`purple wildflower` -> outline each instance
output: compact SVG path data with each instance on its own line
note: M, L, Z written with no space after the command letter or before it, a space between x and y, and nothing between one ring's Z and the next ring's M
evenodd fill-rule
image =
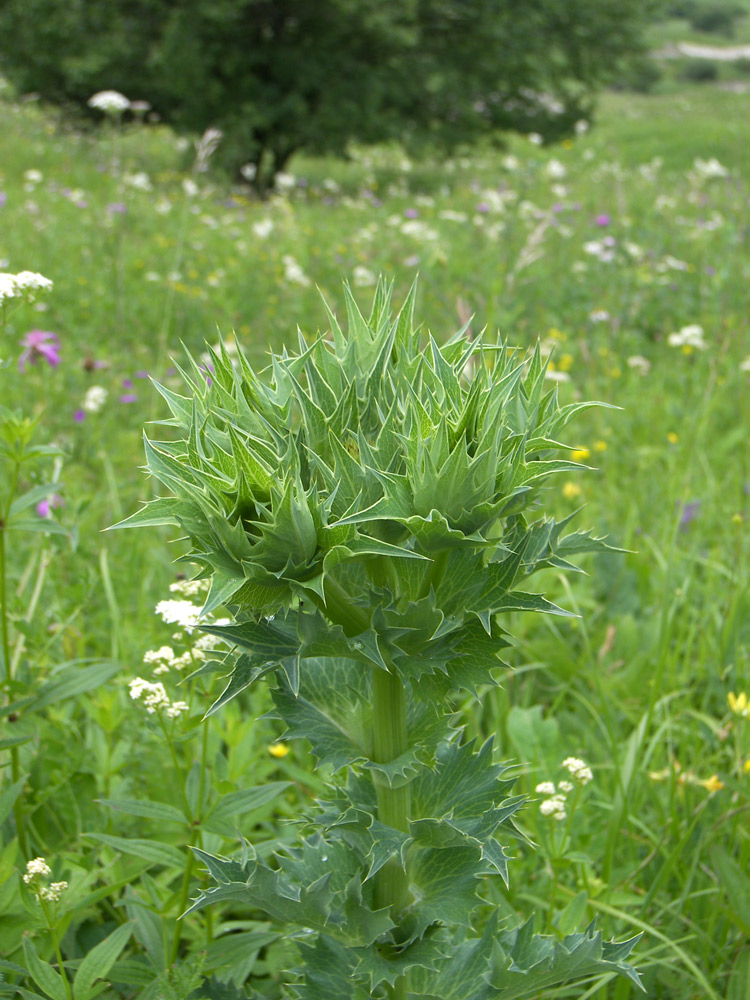
M132 388L133 386L133 381L129 378L123 378L122 381L122 386L125 388Z
M114 202L107 205L106 211L111 215L116 214L125 214L127 210L126 205L122 202Z
M65 506L63 498L57 494L53 494L51 497L41 500L36 506L36 513L41 518L49 518L53 509Z
M79 422L83 422L86 418L86 412L82 409L77 409L74 413L73 417L74 421Z
M19 358L19 370L24 373L27 362L33 365L43 357L51 367L56 367L60 362L59 348L60 342L56 334L48 331L31 330L22 338L21 345L25 348Z
M701 507L701 503L700 499L695 501L687 502L682 507L680 514L680 527L683 531L698 516Z
M134 393L126 393L120 396L119 401L124 404L128 404L132 403L137 402L138 396Z
M0 207L4 206L5 205L7 200L7 196L4 192L0 191Z
M597 226L601 227L605 227L611 225L611 218L609 214L605 213L600 213L602 214L597 215L594 221Z
M149 377L148 371L144 370L139 370L135 372L135 377L141 379L145 379Z
M477 204L476 208L477 212L482 213L488 213L490 210L490 205L486 202L482 201Z
M417 208L407 208L404 213L405 217L409 219L413 219L417 218L419 214Z

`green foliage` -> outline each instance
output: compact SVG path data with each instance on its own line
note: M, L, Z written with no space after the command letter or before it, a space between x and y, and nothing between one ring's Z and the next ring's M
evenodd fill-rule
M249 161L259 187L268 185L296 150L343 153L351 140L378 141L397 137L418 149L435 144L450 148L507 129L541 133L552 139L568 133L576 120L588 116L595 87L610 78L618 62L640 47L640 29L653 4L648 0L634 0L625 8L615 0L536 0L522 4L484 0L470 4L432 0L393 6L366 0L272 0L217 3L213 0L183 0L179 3L108 0L93 5L52 0L8 0L0 14L0 47L4 71L20 89L38 92L48 101L84 106L93 92L115 87L132 99L147 100L166 121L193 131L217 125L227 134L220 154L236 169Z
M233 612L234 624L205 627L239 650L234 671L214 711L259 677L271 678L277 715L288 725L287 737L306 737L320 762L347 776L307 819L313 831L268 864L249 844L238 862L195 849L217 884L199 894L193 910L221 900L264 910L273 921L313 933L293 996L311 1000L351 982L356 995L398 997L454 996L457 956L478 967L475 998L520 997L597 972L616 971L640 983L625 960L635 942L606 945L593 929L557 940L533 935L532 922L510 933L473 936L483 877L498 873L507 883L507 845L522 798L511 796L507 769L492 762L492 746L467 743L450 707L450 694L493 682L505 636L497 615L525 610L566 615L540 595L517 589L526 578L544 567L575 569L568 556L607 548L588 532L564 533L568 522L533 516L547 478L581 467L559 456L566 424L593 403L559 404L557 390L545 385L546 364L538 346L531 357L482 337L470 343L463 330L442 346L413 327L414 287L395 320L390 313L391 289L380 281L367 319L347 290L348 335L329 310L332 337L299 338L299 353L274 355L265 373L256 374L241 351L235 365L223 345L211 352L208 370L191 358L183 375L191 397L161 389L179 433L169 441L146 441L148 468L175 496L154 501L120 526L177 524L191 541L187 558L211 579L210 608L219 600Z

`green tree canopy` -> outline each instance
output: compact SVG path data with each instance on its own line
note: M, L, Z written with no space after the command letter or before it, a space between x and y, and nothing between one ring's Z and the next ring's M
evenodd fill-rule
M180 129L200 131L212 125L224 130L223 156L235 165L255 163L261 183L282 168L296 150L341 153L351 139L366 142L397 138L409 147L450 149L484 135L496 136L507 130L539 133L550 139L566 133L577 119L590 113L593 93L622 60L639 49L641 27L654 0L424 0L96 0L6 0L0 7L0 56L3 72L23 91L37 91L45 100L82 106L95 91L114 88L134 99L149 101L162 118Z

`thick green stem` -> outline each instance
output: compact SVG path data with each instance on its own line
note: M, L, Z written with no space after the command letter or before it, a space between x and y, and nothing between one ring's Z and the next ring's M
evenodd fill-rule
M399 677L376 668L373 673L373 727L374 759L380 763L388 763L408 751L408 738L406 693ZM390 859L376 875L375 890L375 908L391 907L391 916L395 923L410 902L408 876L396 859ZM386 825L403 832L408 832L409 822L410 791L408 783L394 789L382 778L376 776L375 782L378 805L378 819ZM406 1000L406 980L402 976L389 991L390 1000Z

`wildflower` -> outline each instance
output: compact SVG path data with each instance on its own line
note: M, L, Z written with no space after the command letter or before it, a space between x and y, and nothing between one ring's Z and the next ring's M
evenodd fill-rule
M53 494L52 497L41 500L36 506L36 513L41 518L47 518L51 517L51 511L65 505L63 498L57 494Z
M122 181L127 185L137 190L148 192L153 191L153 185L147 173L142 170L132 174L125 174Z
M545 165L545 173L548 178L556 180L565 178L567 174L567 171L564 165L558 160L553 158Z
M535 789L536 793L547 795L555 795L556 791L554 783L549 781L545 781L538 784Z
M567 372L555 370L555 369L549 367L545 373L545 379L557 382L566 382L570 381L570 376Z
M680 517L680 527L685 528L697 517L700 510L701 504L700 500L685 503L681 510Z
M183 190L186 195L191 198L197 196L199 189L195 181L191 178L185 178L182 183Z
M277 191L281 194L287 193L293 189L296 185L296 178L293 174L285 172L280 172L276 174L274 181L274 185Z
M591 454L590 450L586 447L582 447L582 448L571 451L571 460L575 462L583 462L589 458Z
M729 171L714 157L707 160L696 158L693 164L693 176L697 179L702 179L725 178L729 176Z
M4 272L0 273L0 302L10 298L26 296L33 301L35 291L49 291L53 286L53 282L37 272L23 271L16 274Z
M598 309L592 311L589 315L589 319L593 322L605 322L610 320L610 315L608 311L603 309Z
M88 413L95 413L99 411L106 401L108 394L106 389L100 386L95 385L90 387L86 393L82 405L83 410Z
M23 876L23 880L26 884L30 884L37 878L48 876L51 872L50 868L43 857L38 857L27 862L26 868L26 872Z
M127 206L122 202L114 202L110 203L106 206L106 210L109 215L115 215L119 214L122 215L127 213Z
M750 719L750 700L744 691L736 695L732 692L728 693L727 698L728 704L731 712L743 718Z
M208 589L208 581L203 579L191 580L184 579L175 581L169 585L169 589L171 593L177 594L184 598L187 598L204 595ZM235 343L229 342L224 346L228 348L228 343Z
M580 119L575 122L574 129L576 135L580 137L586 134L589 130L589 122L584 119Z
M274 223L271 219L266 217L255 222L252 226L253 233L260 239L264 239L269 236L274 227Z
M130 101L124 95L117 91L111 90L107 90L98 92L90 97L87 103L89 107L100 110L106 114L119 115L130 108Z
M289 751L288 745L281 743L276 743L269 745L268 751L274 758L281 759L288 755Z
M595 451L602 452L606 451L608 446L606 441L600 439L595 441L593 447Z
M746 774L750 774L750 756L744 763L743 768L743 772Z
M288 254L281 257L285 272L284 276L286 281L306 287L311 284L310 278L304 273L302 268L292 255Z
M157 664L169 664L175 660L175 654L172 648L168 646L164 646L156 650L149 650L144 653L143 662L148 665Z
M675 432L671 431L667 435L667 439L670 444L677 444L679 440L679 436Z
M739 364L739 370L745 372L750 372L750 354Z
M565 798L561 795L556 795L540 803L540 811L542 815L551 817L557 821L562 821L568 816L565 807Z
M181 714L189 710L189 705L184 701L176 701L166 708L166 715L170 718L176 718Z
M697 324L691 324L681 328L679 331L671 333L668 338L668 344L671 346L693 349L704 350L707 346L704 341L704 332L702 327Z
M196 625L200 614L200 609L187 600L163 600L156 605L155 613L159 615L166 624L176 623L190 633Z
M23 175L24 181L28 184L33 186L41 182L43 178L43 174L37 169L32 168L25 171Z
M698 781L697 783L711 793L713 793L724 788L724 784L715 773L710 778Z
M21 344L24 348L18 362L20 371L24 373L27 363L33 365L43 358L52 367L56 367L60 362L59 348L60 342L56 334L48 331L31 330L21 339Z
M562 488L563 497L568 500L573 500L581 494L581 486L572 481L567 481Z
M593 779L593 774L590 768L583 760L573 757L568 757L562 762L562 766L568 770L575 780L582 784L586 784Z
M559 791L567 794L573 790L574 786L571 782L565 780L558 782Z
M137 394L133 393L124 393L119 398L119 402L125 404L131 404L137 402L138 398Z
M536 132L532 132L527 135L528 141L534 145L539 146L543 144L543 136Z
M648 375L651 367L651 362L646 358L640 355L635 355L628 357L627 362L628 366L642 376Z
M159 682L152 683L139 677L129 682L130 696L133 700L142 700L149 714L154 714L159 708L167 708L171 704L163 684Z
M595 218L595 225L602 227L608 227L611 223L611 216L606 213L599 213Z
M358 287L364 287L374 285L376 282L376 275L370 270L363 266L356 266L353 271L353 284Z

